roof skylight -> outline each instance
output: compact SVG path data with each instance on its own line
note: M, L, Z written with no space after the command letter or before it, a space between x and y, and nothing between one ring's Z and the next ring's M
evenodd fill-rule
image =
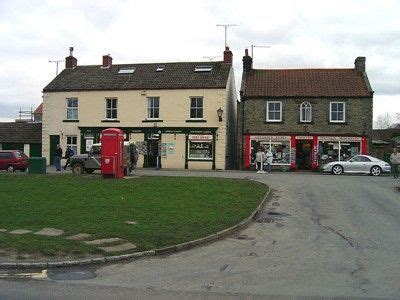
M158 72L162 72L164 70L165 66L163 65L158 65L157 69L155 70Z
M212 66L196 66L195 68L195 72L210 72L212 70Z
M135 69L134 67L132 68L123 68L119 69L118 74L130 74L134 73Z

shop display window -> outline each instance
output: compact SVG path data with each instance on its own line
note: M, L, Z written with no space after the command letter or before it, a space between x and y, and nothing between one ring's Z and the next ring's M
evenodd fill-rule
M201 141L189 140L189 159L211 159L213 158L212 149L212 140L208 141Z
M356 155L360 154L360 142L352 142L326 141L322 141L324 142L319 142L318 155L319 164L322 165L334 161L342 161L347 160Z
M256 154L259 148L266 152L270 149L273 155L273 160L272 165L290 165L290 140L284 141L278 141L264 140L266 141L251 140L250 159L251 164L255 164L255 160Z

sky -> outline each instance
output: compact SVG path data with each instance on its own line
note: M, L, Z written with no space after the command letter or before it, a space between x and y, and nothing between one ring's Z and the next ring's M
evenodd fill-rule
M228 29L228 44L233 52L237 90L240 86L244 48L254 46L271 46L267 48L254 47L254 68L353 68L356 56L365 56L368 76L374 92L374 118L387 112L400 112L400 1L285 1L223 1L175 1L127 1L106 1L100 0L92 1L0 0L0 121L12 120L18 116L19 109L34 109L41 103L42 89L55 77L56 65L48 61L63 59L68 55L68 47L73 46L78 65L101 64L102 55L111 54L114 63L130 63L184 61L207 61L206 56L219 56L214 60L221 60L224 47L224 30L216 24L237 24ZM64 67L63 61L59 67L61 71Z

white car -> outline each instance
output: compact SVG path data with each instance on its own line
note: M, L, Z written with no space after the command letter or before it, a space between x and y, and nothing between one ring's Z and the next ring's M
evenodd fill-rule
M371 156L365 155L357 155L346 161L334 161L326 164L322 166L322 171L326 172L330 172L335 175L339 175L343 173L359 173L370 174L374 176L378 176L382 173L391 173L391 166L386 162Z

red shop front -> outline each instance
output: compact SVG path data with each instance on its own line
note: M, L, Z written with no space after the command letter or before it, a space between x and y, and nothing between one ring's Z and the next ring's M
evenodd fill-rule
M366 154L366 147L367 141L365 137L355 136L340 136L318 135L259 135L245 134L244 157L244 168L251 168L255 163L255 154L260 148L264 151L271 150L273 157L272 165L277 166L288 167L294 170L308 170L317 169L320 165L337 160L345 160L357 154Z

